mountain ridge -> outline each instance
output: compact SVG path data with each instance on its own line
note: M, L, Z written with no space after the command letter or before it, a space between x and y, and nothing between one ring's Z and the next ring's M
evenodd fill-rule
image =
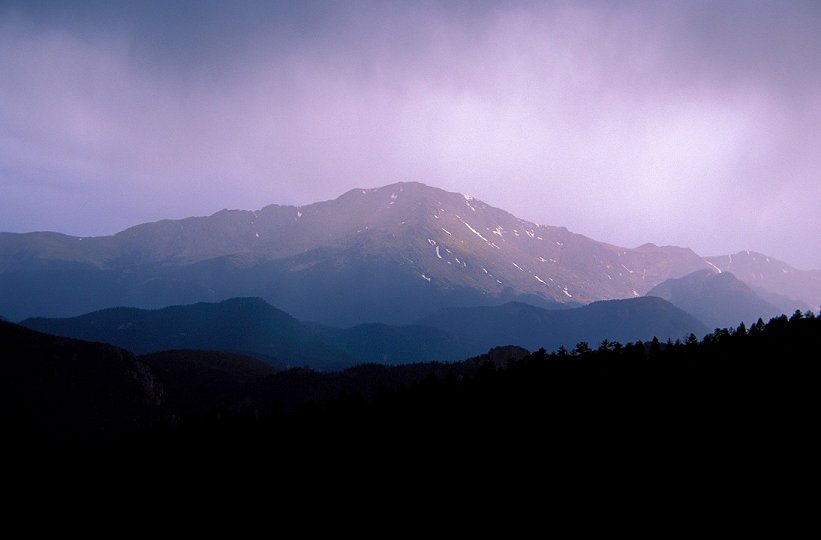
M784 297L778 304L785 303L791 306L795 306L796 300L809 305L810 309L817 311L821 303L821 270L799 270L775 258L753 251L745 250L729 255L705 257L705 261L720 272L730 272L754 289L762 289L769 293ZM791 299L794 304L788 304Z
M51 233L0 234L0 310L17 321L30 316L71 316L121 304L148 308L257 295L299 318L342 327L371 322L407 324L441 308L452 306L495 305L519 299L553 308L580 305L599 300L639 297L664 280L724 264L713 258L702 258L688 248L647 244L631 249L596 241L562 227L534 224L472 197L413 182L392 184L379 188L349 190L336 199L300 206L268 205L257 211L223 210L207 216L140 224L110 236L83 238ZM793 299L799 292L809 305L821 304L821 274L787 268L791 281L770 273L758 285Z
M782 314L782 310L764 300L747 285L729 272L717 272L711 268L694 272L685 276L664 281L649 291L646 296L654 296L662 298L693 315L712 328L734 327L743 322L750 324L755 322L760 318L767 320L771 317Z
M200 303L184 306L172 306L159 310L142 310L134 308L111 308L73 318L61 319L34 318L23 321L23 325L34 330L90 341L110 343L138 354L152 354L170 350L210 350L249 356L265 361L274 368L305 366L323 370L337 370L364 363L391 365L435 361L457 361L481 354L494 347L513 345L530 349L572 347L579 341L598 342L605 339L616 341L682 338L692 332L703 334L708 328L662 298L646 297L598 302L586 306L563 310L548 310L520 302L472 308L446 308L411 325L364 324L348 328L335 328L300 321L258 298L236 298L212 304Z
M71 318L58 319L34 318L25 320L20 324L31 329L88 341L111 343L137 354L149 355L171 350L207 350L252 356L275 368L306 366L323 370L335 370L370 362L393 364L435 360L459 360L475 354L477 349L469 344L463 344L435 328L396 327L380 324L361 325L344 329L332 328L314 323L305 323L259 298L233 298L216 303L201 303L174 306L153 310L133 308L109 308Z
M663 299L654 297L642 297L631 299L597 301L575 309L559 311L543 310L525 303L515 302L493 307L447 308L417 322L477 341L484 348L492 335L496 345L513 344L533 350L540 348L555 350L562 346L570 349L580 342L586 342L592 347L598 346L603 340L626 342L650 340L654 337L661 339L685 339L691 333L701 336L708 331L707 327L691 315Z

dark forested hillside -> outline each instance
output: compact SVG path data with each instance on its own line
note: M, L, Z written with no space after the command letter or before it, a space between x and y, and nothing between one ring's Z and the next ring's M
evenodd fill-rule
M363 366L330 375L304 370L291 370L263 379L257 387L254 413L201 424L191 424L163 437L163 444L184 449L209 448L224 451L246 448L297 458L311 455L318 460L384 453L409 459L447 448L450 456L504 447L509 452L578 453L588 459L622 459L624 452L645 452L647 460L680 459L689 452L692 459L726 460L725 445L748 453L736 458L744 462L774 444L792 448L808 436L807 428L813 417L818 354L821 349L821 318L798 314L747 327L718 330L699 341L694 335L684 342L580 343L571 350L525 354L519 349L496 350L494 361L489 357L453 364L422 364L398 367Z
M0 413L7 438L4 443L4 451L11 452L18 448L28 450L33 445L74 445L85 446L101 444L118 434L143 429L158 420L163 396L163 384L150 368L127 351L110 345L47 335L7 322L0 322Z
M280 369L267 362L252 357L217 351L187 350L171 350L140 356L139 360L148 365L163 383L163 411L167 417L176 420L190 419L212 414L238 411L242 409L260 379L277 373Z
M1 323L4 368L2 408L13 439L37 428L43 449L69 439L81 447L90 433L110 446L115 456L139 456L140 463L182 464L199 472L221 467L271 468L282 478L309 470L345 471L354 476L401 473L400 463L448 464L450 471L474 475L459 464L488 460L495 470L562 463L594 470L642 466L682 471L708 466L743 471L775 458L786 468L806 457L815 421L815 397L821 341L821 317L798 312L747 327L743 325L676 342L581 343L552 352L504 348L464 362L395 366L363 365L340 372L322 373L306 369L276 370L256 360L218 353L179 351L137 358L113 347L44 335L7 323Z

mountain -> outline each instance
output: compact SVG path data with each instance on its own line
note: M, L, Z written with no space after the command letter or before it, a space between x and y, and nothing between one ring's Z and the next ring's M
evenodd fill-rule
M192 479L191 486L217 485L223 477L258 479L269 474L279 484L293 474L295 486L304 484L306 476L321 483L336 469L351 473L340 480L345 487L370 472L386 482L397 482L390 467L407 460L450 479L461 470L468 485L477 470L509 478L511 463L524 475L547 460L573 464L571 482L578 482L578 471L602 461L602 447L615 450L592 474L597 477L627 465L631 476L651 459L648 471L655 475L674 458L689 465L686 475L712 465L725 471L727 460L745 460L736 468L742 485L751 468L778 458L773 474L781 479L785 463L797 462L790 474L800 475L814 459L811 429L814 417L821 318L796 315L752 326L748 332L715 332L701 341L662 347L632 344L569 355L504 347L467 361L452 364L432 363L393 367L364 365L341 372L319 373L304 369L277 370L255 359L200 351L173 351L138 358L116 347L50 336L8 323L0 323L0 344L4 369L0 384L4 455L27 480L45 470L50 479L65 466L87 481L97 473L118 484L126 478L130 490L167 475ZM601 303L612 316L611 303L629 311L636 306L670 306L657 297ZM484 451L475 467L454 466L453 456L471 456L479 447ZM498 470L487 467L487 449L504 458ZM530 313L532 306L512 304L508 311ZM419 475L417 466L408 475Z
M703 335L709 330L691 315L660 298L652 297L595 302L579 308L564 310L546 310L522 303L513 302L500 306L464 308L449 308L420 320L419 324L435 327L472 341L485 349L492 345L514 344L531 349L543 348L551 350L564 346L571 349L578 343L584 341L594 348L605 339L625 343L657 337L663 340L684 338L690 334Z
M341 329L312 325L322 341L345 352L350 357L356 359L356 363L371 363L387 365L396 365L429 361L451 361L460 360L482 351L477 344L449 334L441 330L421 325L412 325L396 326L372 323L359 325L349 328Z
M33 315L68 316L122 304L147 308L256 295L300 318L344 327L363 322L407 323L446 306L495 305L516 299L544 307L575 306L595 300L638 296L665 279L706 267L704 261L689 249L645 245L635 249L625 249L595 241L561 227L536 225L473 198L416 183L400 183L377 189L353 189L337 199L301 207L270 205L258 211L223 210L211 216L143 224L109 237L81 238L52 233L0 234L0 306L7 315L20 319Z
M190 418L227 411L241 411L243 403L247 403L255 391L258 381L282 371L267 362L248 356L216 351L190 350L170 350L139 356L139 360L149 366L162 382L164 390L163 403L166 412L177 418Z
M712 328L736 327L740 322L753 323L761 317L765 320L782 313L780 309L762 299L747 285L728 272L717 272L713 270L701 270L680 278L666 280L649 291L646 295L662 298L693 315Z
M447 308L408 326L369 324L342 329L301 322L258 298L236 298L213 304L204 303L153 310L130 308L112 308L72 318L56 319L36 318L23 321L23 325L41 331L82 339L112 343L141 354L180 349L223 351L255 357L278 369L284 366L307 366L322 370L336 370L364 363L392 365L431 361L455 361L478 355L495 346L516 345L532 349L574 346L579 340L597 344L603 339L631 341L639 339L682 337L694 332L700 335L708 331L704 325L671 304L658 298L641 298L599 302L578 308L549 310L522 303L470 308Z
M354 189L333 200L300 207L269 205L257 211L223 210L210 216L141 224L111 236L83 238L54 233L0 234L0 311L16 320L32 316L70 316L119 305L151 308L247 296L260 297L299 318L336 326L370 323L406 324L445 307L497 305L514 300L548 308L572 307L599 300L639 297L663 281L724 263L703 259L687 248L646 244L632 250L596 241L559 227L534 224L471 197L409 181L374 189ZM805 299L804 280L777 290L771 288L769 276L761 285L794 298Z
M818 311L804 302L781 295L760 287L751 287L754 292L762 299L766 302L776 307L779 313L793 313L797 310L805 313L808 311Z
M799 270L777 259L752 251L744 251L731 255L706 257L705 261L720 272L730 272L758 292L763 298L789 312L799 309L810 309L817 312L821 306L821 270Z
M315 335L294 318L258 299L250 298L239 298L225 301L218 304L205 303L183 306L173 306L154 311L131 308L111 308L73 318L59 319L28 319L21 324L33 329L82 339L112 343L139 354L175 349L193 349L216 350L257 356L274 364L302 365L321 359L349 361L340 350L331 348L315 339Z
M459 360L484 350L437 329L416 326L396 327L380 324L362 325L345 329L332 328L310 323L303 323L258 298L237 298L219 302L167 307L159 310L142 310L134 308L111 308L72 318L55 319L37 318L25 320L22 324L36 330L83 339L111 343L141 354L178 349L212 350L249 355L264 361L275 367L308 365L316 369L333 370L368 362L395 364L435 360Z
M95 444L115 435L144 429L159 419L164 386L148 366L129 352L115 346L47 335L12 323L0 322L0 345L3 375L0 379L0 408L4 429L4 452L24 451L30 446L36 449L39 444Z

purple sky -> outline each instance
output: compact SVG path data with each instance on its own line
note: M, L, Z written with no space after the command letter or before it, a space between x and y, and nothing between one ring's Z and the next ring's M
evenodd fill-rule
M411 180L470 194L531 221L563 226L596 239L630 247L649 242L687 246L704 256L752 249L802 268L821 268L821 2L695 2L290 2L49 2L0 0L0 231L56 230L77 235L109 234L140 222L212 213L223 208L257 209L270 203L303 204L335 197L348 189Z

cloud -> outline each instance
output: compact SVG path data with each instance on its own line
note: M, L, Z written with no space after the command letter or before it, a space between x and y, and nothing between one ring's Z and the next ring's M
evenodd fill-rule
M413 179L472 194L524 217L629 246L647 242L685 244L706 255L754 248L801 266L821 267L820 218L813 202L820 200L821 101L818 97L821 12L815 3L618 3L417 3L398 6L381 3L145 3L94 3L71 9L48 3L10 5L0 14L0 230L54 229L81 234L107 234L145 220L210 213L224 207L257 208L272 202L301 204L336 196L348 189Z

